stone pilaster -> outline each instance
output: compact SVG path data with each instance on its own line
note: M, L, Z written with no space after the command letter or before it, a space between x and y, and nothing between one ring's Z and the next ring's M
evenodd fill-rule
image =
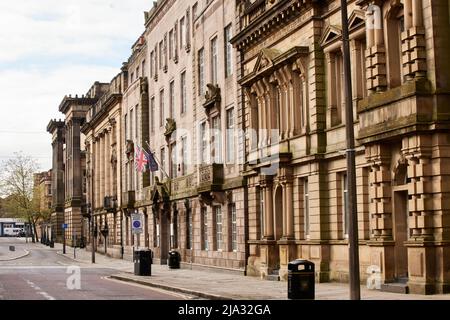
M426 59L426 50L425 31L423 24L422 0L406 0L404 5L405 19L405 31L401 33L402 45L402 62L403 74L407 80L411 80L415 78L424 78L426 75L427 66Z

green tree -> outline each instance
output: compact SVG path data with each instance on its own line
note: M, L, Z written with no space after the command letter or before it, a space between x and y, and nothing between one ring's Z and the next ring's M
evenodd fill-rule
M35 193L33 174L37 171L39 167L35 159L20 152L14 154L14 157L3 162L0 168L0 193L8 197L6 208L8 212L18 218L23 218L27 220L32 227L34 232L33 233L37 238L36 227L36 223L41 217L38 202L34 197ZM35 236L31 239L35 242Z

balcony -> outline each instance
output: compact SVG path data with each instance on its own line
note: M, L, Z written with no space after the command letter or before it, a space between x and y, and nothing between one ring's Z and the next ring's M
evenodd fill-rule
M223 164L210 164L208 165L200 165L199 170L199 184L197 190L198 193L213 191L217 191L221 190L224 178Z
M385 140L419 130L427 130L430 123L434 121L445 120L439 112L436 108L433 99L431 87L427 80L420 80L405 82L402 86L368 96L358 102L359 129L358 136L359 143L372 143L379 140Z
M135 191L128 191L122 193L122 200L121 207L124 208L130 209L134 209L135 203Z

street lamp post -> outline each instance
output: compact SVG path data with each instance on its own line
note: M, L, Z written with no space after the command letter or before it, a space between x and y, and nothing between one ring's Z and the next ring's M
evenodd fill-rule
M355 157L354 126L351 75L350 47L349 46L349 30L348 21L347 0L341 0L342 30L343 53L344 71L345 100L346 114L346 128L347 148L346 152L347 168L347 182L348 198L346 210L349 216L349 267L350 289L350 300L360 300L360 294L359 254L358 235L358 224L356 200L356 180Z
M93 212L93 211L90 207L91 219L91 261L94 265L95 261L95 243L96 235L95 218Z

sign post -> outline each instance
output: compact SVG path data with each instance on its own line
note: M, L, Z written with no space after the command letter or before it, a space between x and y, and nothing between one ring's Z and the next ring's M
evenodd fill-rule
M133 213L132 215L131 213L132 221L132 231L133 235L139 235L143 233L142 217L141 214L137 213ZM136 242L136 248L137 246L137 240Z

